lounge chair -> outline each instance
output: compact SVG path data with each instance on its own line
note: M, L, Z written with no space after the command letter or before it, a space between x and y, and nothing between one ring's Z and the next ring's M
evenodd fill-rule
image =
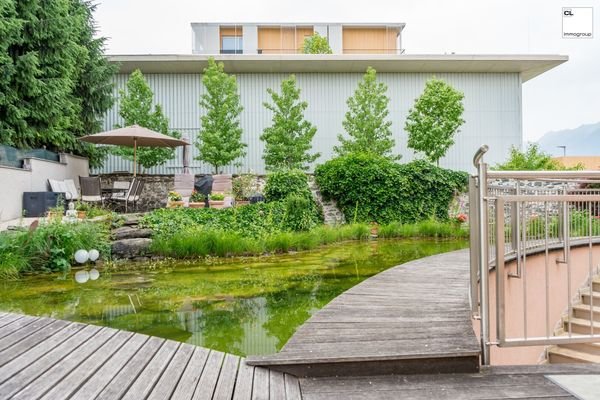
M131 206L132 204L137 211L137 205L144 187L144 181L137 179L133 179L125 195L121 197L117 197L113 198L117 203L121 203L126 213L128 212L130 204Z

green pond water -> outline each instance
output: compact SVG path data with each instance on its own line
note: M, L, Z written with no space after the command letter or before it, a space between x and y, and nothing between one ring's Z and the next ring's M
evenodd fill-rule
M267 354L277 352L304 321L338 295L365 279L391 267L421 257L466 247L466 242L443 240L378 240L367 242L350 242L329 246L310 252L244 259L217 259L189 262L163 262L156 264L121 266L116 269L100 269L100 278L80 284L76 282L73 273L66 275L38 275L25 277L18 281L0 283L0 310L102 325L166 338L241 355Z

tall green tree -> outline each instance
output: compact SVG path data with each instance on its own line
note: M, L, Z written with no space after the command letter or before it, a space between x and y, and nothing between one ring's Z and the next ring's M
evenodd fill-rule
M207 91L201 96L200 105L206 113L201 117L201 128L196 145L199 152L198 159L211 165L215 174L220 173L219 169L230 164L235 160L246 155L245 144L241 141L242 131L240 125L239 116L243 109L241 105L235 76L231 76L224 72L224 63L218 63L211 57L208 61L208 65L205 69L202 78L202 82Z
M434 78L427 80L423 94L415 100L414 106L410 109L405 125L405 129L408 133L408 147L418 152L422 152L429 161L439 164L439 159L443 157L455 142L454 137L459 131L460 126L465 122L462 118L464 107L462 101L465 95L442 80Z
M266 90L271 97L272 103L263 103L266 108L273 112L272 125L264 129L260 139L265 142L264 160L267 170L288 169L308 169L308 164L313 162L319 157L320 153L310 154L313 138L318 129L304 118L304 112L308 106L308 102L299 100L301 91L297 86L295 75L291 76L281 82L281 94L270 88Z
M90 121L97 121L112 104L110 88L114 67L109 66L103 55L103 38L93 39L93 5L85 0L32 1L28 0L0 0L0 142L22 148L46 146L49 150L64 151L73 151L83 154L94 150L79 143L75 138L85 133L94 133L88 129ZM89 93L95 93L99 86L101 95L86 97ZM84 81L89 90L85 91L79 89ZM98 74L98 65L105 69L105 73Z
M124 121L124 126L137 125L150 129L163 134L178 138L180 137L179 133L174 131L169 131L169 123L167 118L163 114L161 106L153 103L153 93L140 70L135 70L127 81L127 90L120 90L120 107L119 112ZM174 157L175 150L171 148L157 147L137 147L137 162L145 168L161 165ZM129 159L133 159L134 151L132 147L115 147L115 153Z
M386 95L387 87L384 83L378 82L375 69L369 67L354 94L347 101L348 110L342 125L350 138L346 138L342 135L337 135L340 145L333 148L338 155L345 155L353 153L361 153L378 155L393 159L399 159L400 155L393 155L392 151L395 144L391 130L391 121L387 121L389 99Z
M302 50L303 54L332 54L332 50L328 42L327 38L322 36L316 31L314 34L304 39Z

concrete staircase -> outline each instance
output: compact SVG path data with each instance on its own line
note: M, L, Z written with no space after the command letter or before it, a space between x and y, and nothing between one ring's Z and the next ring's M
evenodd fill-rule
M571 325L571 333L589 334L593 325L594 333L600 335L600 277L596 276L593 280L591 294L589 288L583 289L580 293L580 297L581 303L573 306L571 315L564 318L560 335L567 335L569 324ZM556 346L551 346L548 350L548 362L553 364L562 363L600 363L600 343L584 343L580 344L564 344ZM590 322L590 313L594 319Z

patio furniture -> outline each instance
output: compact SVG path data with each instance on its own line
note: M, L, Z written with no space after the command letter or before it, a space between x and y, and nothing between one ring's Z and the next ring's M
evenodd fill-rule
M111 199L115 199L124 198L131 187L135 181L135 179L134 178L131 182L129 181L114 181L112 185L110 196Z
M57 193L64 193L65 199L69 201L75 200L79 199L79 193L77 189L73 180L71 179L64 180L64 181L52 179L48 179L48 183L52 192Z
M81 194L81 200L85 202L99 203L103 204L103 200L101 188L101 181L99 177L83 177L79 177L80 182Z
M137 209L137 205L144 187L144 181L139 179L134 179L128 189L125 195L121 197L115 197L110 200L116 201L118 205L124 209L127 214L130 205L133 205L135 209Z

